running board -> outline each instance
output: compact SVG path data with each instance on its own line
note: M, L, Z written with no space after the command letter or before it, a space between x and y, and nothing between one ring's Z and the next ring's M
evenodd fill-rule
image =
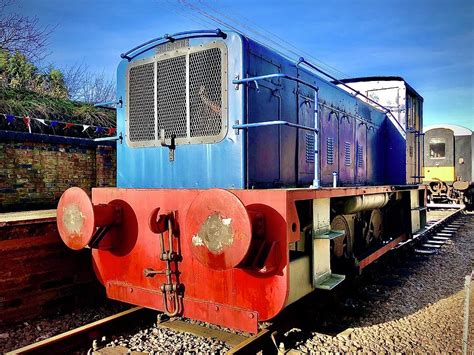
M345 280L345 275L343 275L331 273L329 276L322 280L321 280L315 284L315 288L318 289L326 290L330 290L334 289L334 288Z
M330 219L330 198L313 199L313 221L312 256L312 285L314 289L332 290L345 279L345 275L333 274L331 268L331 251L330 244L332 239L344 237L345 232L340 230L331 230Z

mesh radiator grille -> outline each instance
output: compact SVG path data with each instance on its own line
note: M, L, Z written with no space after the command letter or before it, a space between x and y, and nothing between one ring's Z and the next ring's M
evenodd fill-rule
M176 144L205 143L217 142L224 138L227 131L227 112L226 81L227 52L224 45L213 43L206 46L178 48L172 55L165 53L146 62L133 64L129 70L128 97L128 133L129 141L135 146L141 146L160 145L161 134L164 129L166 140L176 135Z
M131 142L155 140L154 96L154 63L149 63L139 66L131 67L129 75L129 131L129 138Z
M189 61L189 77L190 117L190 133L191 137L196 137L217 135L221 131L222 123L222 114L221 69L221 51L217 48L213 48L207 50L190 54Z
M186 55L163 60L157 62L157 113L158 137L163 128L165 131L165 138L170 138L173 133L178 138L187 137L186 99Z

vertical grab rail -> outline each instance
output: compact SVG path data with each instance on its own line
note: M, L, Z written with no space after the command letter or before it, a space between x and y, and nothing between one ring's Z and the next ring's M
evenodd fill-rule
M319 167L319 141L318 137L319 127L319 111L318 96L318 92L316 89L314 92L315 97L314 120L314 129L315 127L314 135L315 139L314 148L314 157L315 155L314 164L314 177L312 187L316 189L320 188Z

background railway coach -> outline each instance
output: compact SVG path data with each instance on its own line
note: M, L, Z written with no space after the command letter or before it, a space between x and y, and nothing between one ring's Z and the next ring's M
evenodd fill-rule
M428 186L428 199L433 202L440 203L464 203L468 209L472 209L474 204L474 166L473 162L474 138L473 132L469 129L462 126L447 124L429 126L425 128L424 149L424 181Z
M163 311L170 316L179 315L256 333L259 322L273 318L286 306L316 289L331 289L343 281L345 272L362 269L424 226L426 218L425 189L407 178L407 165L419 166L418 155L407 156L407 127L396 120L385 107L374 106L345 91L317 75L321 70L302 58L294 61L238 33L216 30L201 30L168 35L147 42L123 54L117 73L117 188L98 188L92 190L92 200L79 188L71 188L64 193L58 205L58 227L63 241L72 249L91 248L96 273L111 298ZM421 107L420 114L414 118L416 127L422 127Z

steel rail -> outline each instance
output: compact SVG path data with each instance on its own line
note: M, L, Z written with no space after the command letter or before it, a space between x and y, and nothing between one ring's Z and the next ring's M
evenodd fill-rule
M133 319L141 319L149 313L148 309L141 307L135 307L119 313L79 327L68 331L9 352L5 355L24 354L44 354L65 353L73 351L87 344L91 344L92 341L104 335L114 332L118 329L129 327Z
M428 235L432 232L435 231L441 226L445 223L448 222L463 211L464 211L465 207L465 206L460 207L462 208L458 208L447 216L437 221L420 232L412 236L414 237L408 241L412 242Z
M406 240L400 243L392 249L395 250L400 248L406 245L410 245L418 242L424 238L428 237L430 235L435 232L446 223L450 221L463 211L465 210L465 206L461 206L463 207L458 208L454 211L448 215L438 220L434 223L426 227L422 230L412 236L412 238Z

